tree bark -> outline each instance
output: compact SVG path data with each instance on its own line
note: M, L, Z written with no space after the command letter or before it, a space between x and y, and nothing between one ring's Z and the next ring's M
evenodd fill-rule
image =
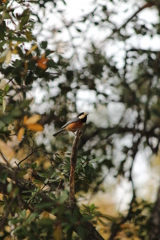
M157 195L157 199L152 211L151 217L149 222L150 224L149 236L149 240L160 240L160 187L159 187Z

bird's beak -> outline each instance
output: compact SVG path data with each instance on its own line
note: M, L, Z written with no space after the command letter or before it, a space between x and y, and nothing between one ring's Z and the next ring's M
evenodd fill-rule
M89 113L86 113L86 115L89 115Z

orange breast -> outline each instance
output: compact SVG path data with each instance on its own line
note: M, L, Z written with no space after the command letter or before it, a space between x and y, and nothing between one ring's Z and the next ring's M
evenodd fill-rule
M82 128L83 125L80 119L79 121L72 123L65 127L67 128L64 128L68 131L70 131L74 132L81 128Z

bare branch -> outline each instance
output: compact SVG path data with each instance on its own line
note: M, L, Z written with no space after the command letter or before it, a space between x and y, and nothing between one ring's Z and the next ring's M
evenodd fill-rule
M116 32L119 33L121 29L125 28L128 23L136 16L137 16L137 14L146 8L154 6L154 4L152 3L148 3L144 4L141 8L140 6L137 11L129 18L127 20L123 25L118 28L114 29L113 30L113 31L109 37L108 36L106 40L105 38L105 41L113 36Z
M0 150L0 154L3 159L7 165L9 168L10 166L8 161L1 151Z
M80 130L78 130L78 131L75 138L73 143L71 156L70 163L70 187L69 202L71 206L74 205L75 205L75 172L77 157L77 152L79 144L80 139L82 135L82 131Z

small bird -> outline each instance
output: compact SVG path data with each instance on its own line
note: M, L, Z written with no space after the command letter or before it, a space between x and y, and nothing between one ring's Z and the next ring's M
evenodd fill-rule
M62 132L66 131L70 131L74 133L75 132L82 128L85 124L87 120L87 117L88 113L84 112L83 112L79 114L78 113L77 117L74 118L69 121L64 125L62 126L60 130L53 134L54 138L55 137Z

